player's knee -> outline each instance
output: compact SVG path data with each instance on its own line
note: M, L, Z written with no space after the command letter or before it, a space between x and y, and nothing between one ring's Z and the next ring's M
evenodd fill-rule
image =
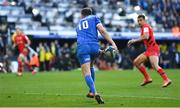
M82 71L84 76L88 76L92 74L88 71Z
M133 65L138 66L138 64L137 60L134 60L133 63Z
M159 68L159 65L152 64L152 68L156 70L160 69Z
M82 67L82 72L84 76L91 75L90 69L87 67Z
M22 62L22 58L20 57L18 57L18 62Z

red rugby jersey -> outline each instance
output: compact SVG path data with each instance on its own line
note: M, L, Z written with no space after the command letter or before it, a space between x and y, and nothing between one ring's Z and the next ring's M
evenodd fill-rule
M145 35L143 34L147 32L149 33L149 38L146 40L144 40L144 44L145 44L147 50L154 49L159 49L159 47L155 40L153 30L150 25L146 23L146 24L143 25L143 27L141 27L141 36Z

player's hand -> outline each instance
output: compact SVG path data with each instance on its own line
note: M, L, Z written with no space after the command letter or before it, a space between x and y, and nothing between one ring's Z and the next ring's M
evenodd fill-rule
M17 44L13 44L12 48L15 49L16 45Z
M99 50L100 54L105 54L105 50Z
M30 44L25 44L25 47L28 47L29 45Z
M118 54L119 52L119 51L116 45L112 46L111 45L111 49L114 53ZM110 46L108 47L105 49L104 48L104 52L105 54L108 49L109 51Z
M117 48L116 44L112 45L113 48L115 53L118 54L119 52L118 48Z
M117 44L112 44L113 47L115 51L118 51L118 49L116 45Z
M127 46L130 47L135 41L136 40L133 39L129 40Z
M119 52L119 51L118 49L116 45L115 47L113 46L115 50L114 51L117 55Z

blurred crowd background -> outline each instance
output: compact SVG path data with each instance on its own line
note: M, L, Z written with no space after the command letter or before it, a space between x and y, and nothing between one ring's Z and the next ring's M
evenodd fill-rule
M78 68L79 66L78 60L76 58L76 39L69 39L65 37L60 39L48 39L44 38L38 39L33 36L38 32L46 32L50 34L56 34L60 32L67 31L74 31L77 24L80 18L80 10L84 7L91 7L96 15L100 17L102 22L109 32L139 32L139 28L137 24L136 18L138 14L144 13L147 17L148 22L152 25L154 32L166 32L174 34L177 38L177 40L158 40L161 50L160 61L160 65L165 68L180 68L180 10L180 0L0 0L0 62L4 63L7 66L7 70L12 71L8 68L11 64L11 61L16 61L18 55L17 50L12 48L12 43L11 39L16 27L18 27L24 30L26 35L31 39L31 47L39 53L40 71L59 70L70 70ZM129 48L126 47L127 39L115 40L118 45L120 52L115 60L102 56L95 62L97 69L103 70L126 69L133 69L132 61L138 54L143 52L145 49L142 44L138 44L133 47ZM107 45L105 41L102 39L100 43L102 48L105 48Z
M155 31L168 31L175 27L180 25L180 0L0 0L1 4L0 9L1 7L0 14L2 16L6 16L9 23L15 23L14 25L24 29L42 30L42 29L46 30L55 31L61 30L74 29L79 20L80 14L80 10L84 7L90 6L89 7L93 8L95 14L101 18L103 23L110 31L139 31L136 25L136 17L133 17L138 13L142 13L142 11L146 14L150 23ZM10 24L10 29L14 29L13 24Z

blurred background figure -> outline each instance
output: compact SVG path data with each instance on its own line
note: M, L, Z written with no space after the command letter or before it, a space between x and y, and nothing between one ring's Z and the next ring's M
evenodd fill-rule
M13 43L14 41L13 46L14 49L16 46L19 52L19 55L17 59L18 63L18 74L16 75L21 76L23 71L24 71L24 64L27 64L29 68L29 62L27 58L29 51L28 53L28 48L26 48L30 45L30 41L29 38L22 32L23 31L19 29L21 28L16 28L16 32L14 34L12 38Z
M4 66L4 64L0 62L0 72L7 73L7 71Z
M45 65L46 71L50 71L51 69L51 65L50 65L53 59L53 54L51 53L49 48L47 48L45 54Z
M31 59L30 62L30 68L32 72L33 75L37 73L35 72L38 72L39 68L39 62L38 55L37 54L33 54Z

